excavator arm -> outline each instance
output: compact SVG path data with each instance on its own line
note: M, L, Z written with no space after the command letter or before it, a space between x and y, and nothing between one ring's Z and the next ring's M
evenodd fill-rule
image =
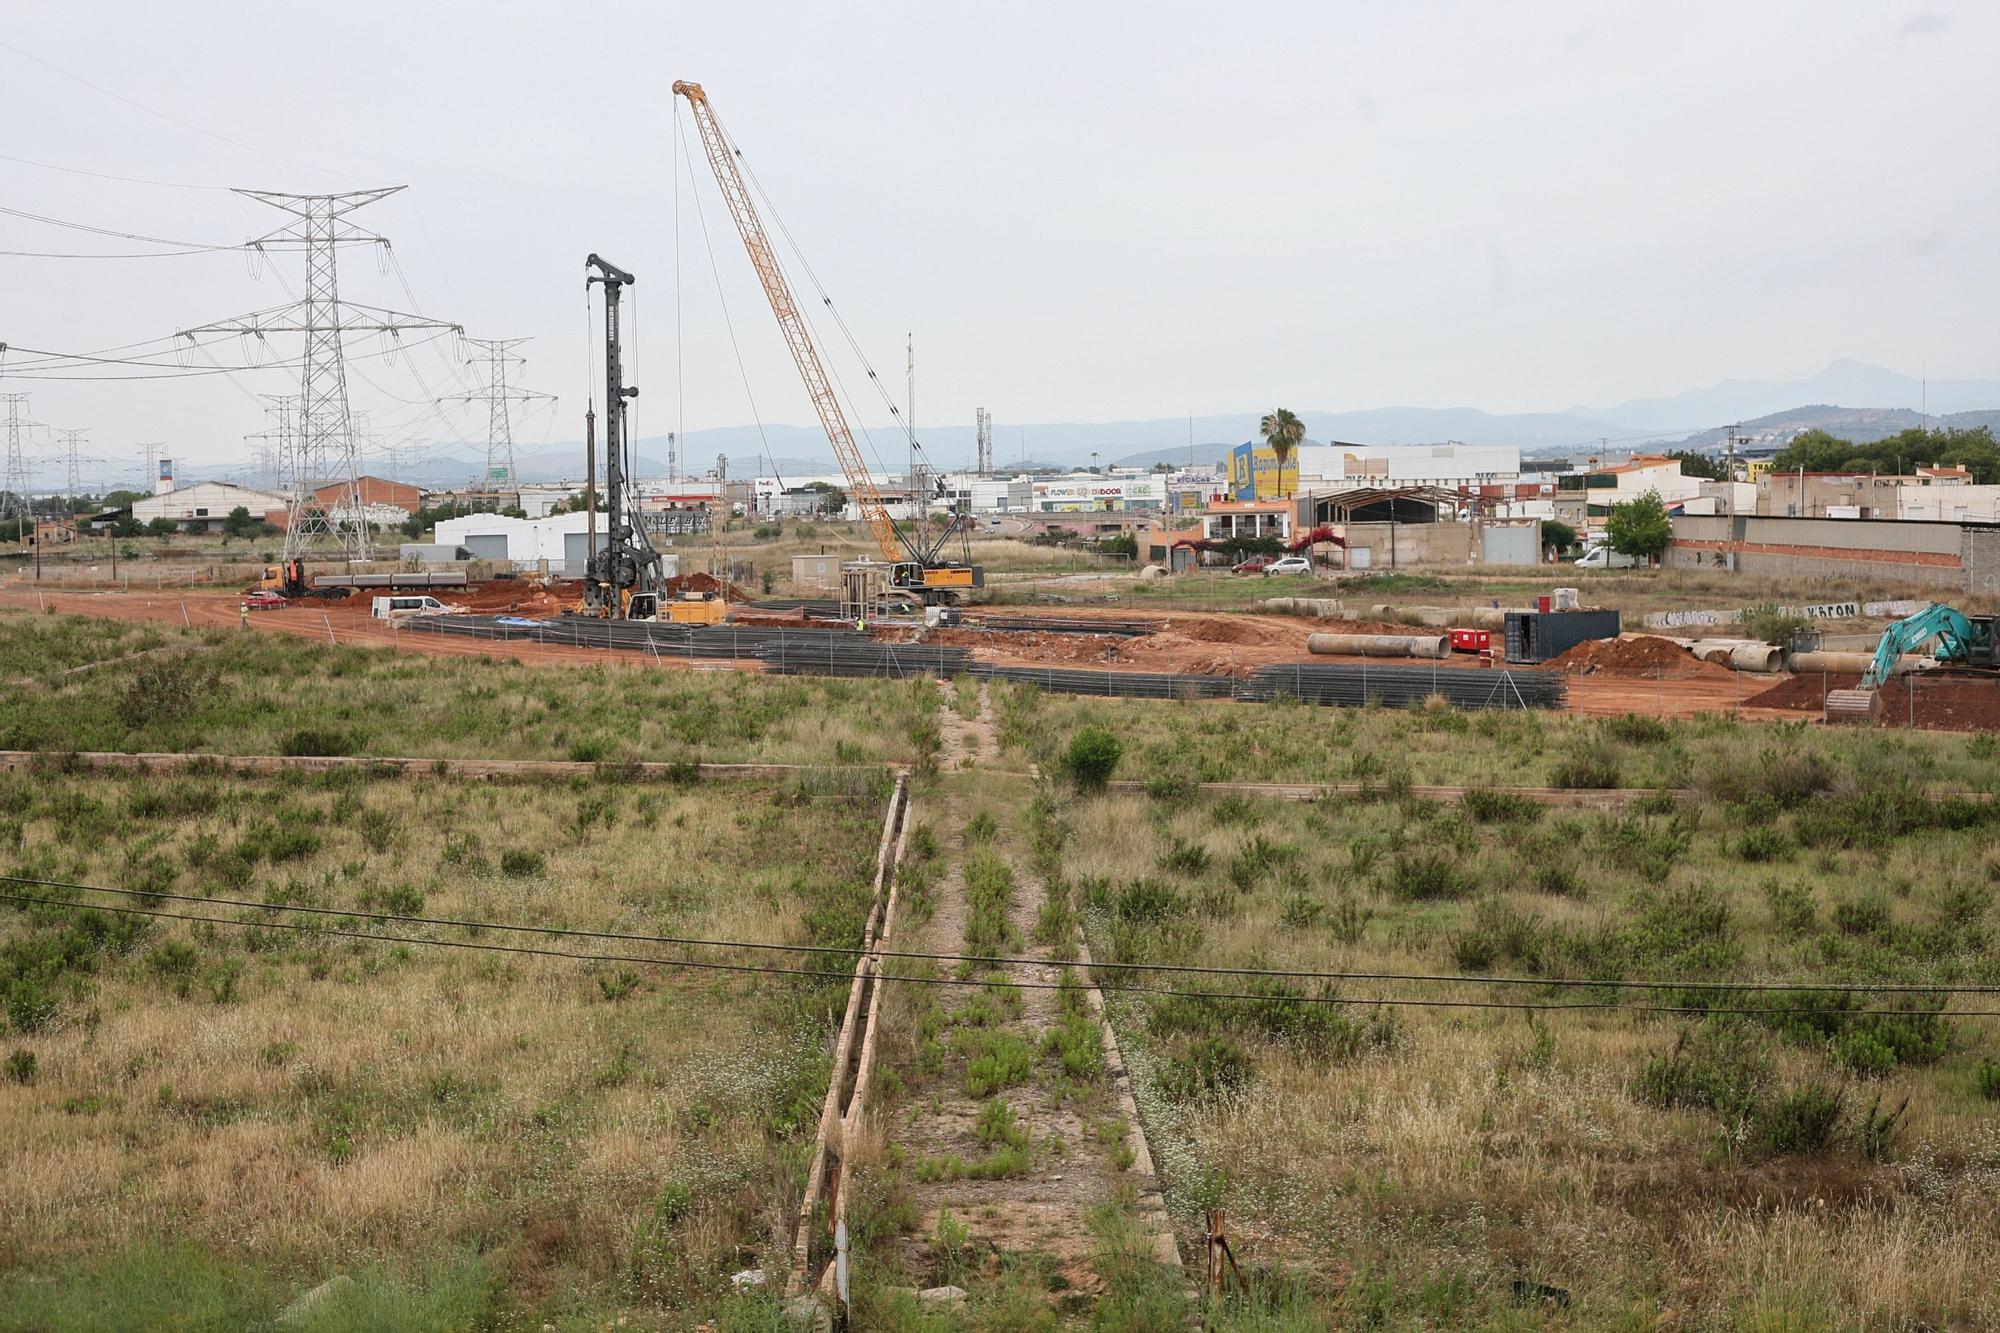
M845 477L849 495L855 500L884 561L925 560L925 554L905 541L868 470L792 290L759 217L733 153L700 83L675 81L672 92L687 99L711 167Z
M1933 603L1890 626L1882 635L1870 666L1858 685L1861 690L1876 690L1889 681L1900 658L1934 637L1939 640L1934 656L1941 661L1970 662L1979 657L1986 640L1970 617L1947 605Z

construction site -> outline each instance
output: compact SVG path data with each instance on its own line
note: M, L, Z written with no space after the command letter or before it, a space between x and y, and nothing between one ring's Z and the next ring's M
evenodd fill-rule
M903 333L901 399L862 349L904 309L877 285L838 307L702 83L671 83L671 137L620 166L671 184L671 245L637 240L613 207L561 212L563 309L584 296L583 402L554 480L530 479L526 422L557 429L520 345L426 311L387 239L354 219L401 189L231 193L243 216L283 218L239 246L0 212L162 255L234 253L283 292L252 313L179 322L170 337L60 353L0 327L0 388L217 375L253 403L269 467L207 476L148 445L142 488L87 487L84 429L61 431L63 488L35 484L30 389L8 393L0 537L0 1330L279 1329L1298 1333L1322 1329L1941 1330L2000 1329L2000 910L2000 524L1972 515L1974 472L1942 459L1865 495L1935 517L1875 517L1824 473L1741 457L1733 424L1715 456L1640 453L1536 480L1517 442L1319 443L1283 408L1207 466L1178 435L1131 466L1008 469L978 408L971 468L945 467L918 427L916 335ZM693 466L686 417L720 367L741 375L762 467ZM798 395L833 470L787 480L755 392ZM479 446L470 485L405 480L397 449ZM722 333L687 373L683 299L713 277ZM751 137L825 146L747 88ZM0 42L0 48L185 132L196 128ZM872 216L827 231L897 255L892 231ZM1776 492L1854 515L1757 510ZM6 159L122 186L173 183ZM363 254L404 296L367 298ZM124 256L7 249L0 262ZM1488 241L1495 305L1512 279Z

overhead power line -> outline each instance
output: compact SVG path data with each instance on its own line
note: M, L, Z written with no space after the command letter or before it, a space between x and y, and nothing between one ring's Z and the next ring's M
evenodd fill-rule
M882 958L951 965L1036 966L1064 969L1319 982L1382 982L1636 991L1705 991L1733 993L2000 995L2000 985L1965 983L1938 984L1770 981L1606 980L1399 972L1331 971L1159 963L1113 962L881 950ZM868 951L858 946L807 945L608 931L409 914L130 889L0 874L0 883L129 896L163 901L338 918L359 917L414 925L692 948L734 949L808 956L852 957Z
M63 68L12 43L0 39L0 47L72 81L126 105L193 132L248 152L290 165L352 180L375 183L373 178L358 176L276 154L218 133L133 99Z
M555 958L571 961L617 963L662 968L846 982L853 978L849 972L599 952L580 952L526 945L509 945L470 940L448 940L370 932L283 921L245 921L234 918L85 903L0 892L0 901L256 930L274 929L309 935L397 944ZM1358 1007L1549 1012L1572 1010L1699 1016L1790 1016L1810 1014L1908 1016L1908 1009L1820 1008L1797 1005L1729 1008L1608 1001L1520 1001L1329 995L1274 996L1268 993L1190 990L1161 987L1099 984L1101 993L1264 1003L1283 1001ZM985 989L997 985L1019 990L1059 990L1062 982L903 974L885 970L877 979L902 984ZM1955 1011L1939 1015L1956 1018L2000 1017L2000 1009Z

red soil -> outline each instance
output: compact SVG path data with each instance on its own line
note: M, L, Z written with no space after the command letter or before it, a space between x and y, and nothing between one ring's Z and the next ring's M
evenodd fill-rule
M1671 641L1653 636L1637 636L1627 639L1587 640L1548 662L1547 667L1576 675L1603 675L1629 677L1679 676L1684 677L1715 676L1726 678L1730 673L1728 668L1701 661Z
M1919 672L1894 679L1879 690L1879 725L1933 730L1964 731L2000 731L2000 679L1933 672ZM1859 686L1857 675L1828 673L1790 676L1773 687L1745 701L1746 707L1769 708L1810 715L1823 715L1825 693Z

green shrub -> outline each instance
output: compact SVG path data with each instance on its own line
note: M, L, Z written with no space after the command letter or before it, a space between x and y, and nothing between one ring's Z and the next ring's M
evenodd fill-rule
M500 859L500 868L503 875L513 878L530 878L542 875L546 868L546 859L543 853L534 850L518 849L509 849L502 852Z
M1161 869L1195 877L1206 872L1211 863L1211 854L1203 844L1185 842L1177 836L1172 836L1168 850L1161 855L1159 862Z
M34 1051L24 1048L17 1048L8 1055L4 1065L6 1077L14 1083L25 1085L33 1083L37 1075L38 1057Z
M1796 851L1791 839L1780 830L1768 827L1750 829L1737 840L1733 849L1735 855L1743 861L1757 863L1774 861L1788 858Z
M1781 935L1796 938L1812 934L1817 928L1816 901L1811 889L1804 885L1773 880L1765 885L1765 895L1773 929Z
M1771 1055L1752 1029L1732 1018L1716 1017L1680 1032L1671 1050L1648 1056L1635 1080L1634 1093L1641 1100L1662 1108L1705 1109L1716 1113L1728 1122L1748 1121L1760 1104L1772 1073Z
M1473 876L1465 869L1455 854L1444 849L1419 849L1400 852L1389 864L1386 888L1393 897L1407 901L1455 900L1469 896L1474 890Z
M1235 1094L1248 1087L1255 1074L1254 1059L1246 1049L1226 1036L1208 1036L1196 1040L1164 1067L1159 1078L1160 1090L1171 1099L1184 1102L1204 1102Z
M1063 770L1080 791L1096 791L1104 789L1122 758L1122 745L1114 734L1102 727L1086 726L1072 736L1062 759Z
M983 810L973 815L967 822L965 828L965 839L970 844L981 844L989 842L997 835L998 829L997 821L991 813Z
M1627 743L1645 745L1665 743L1673 737L1672 727L1658 718L1635 714L1626 715L1607 719L1600 724L1601 731L1609 738Z
M1766 1107L1760 1116L1760 1131L1767 1145L1778 1154L1815 1156L1829 1153L1837 1144L1845 1111L1845 1095L1842 1090L1813 1082L1783 1094Z
M962 1030L954 1036L954 1045L967 1057L964 1073L964 1086L969 1096L985 1098L1028 1078L1034 1068L1034 1051L1020 1036L1008 1031L982 1029L969 1031Z
M1861 892L1836 902L1832 914L1833 925L1843 934L1853 936L1881 936L1889 931L1892 920L1892 908L1887 896L1878 890Z
M340 729L306 727L293 730L285 734L280 741L279 750L282 755L296 757L325 757L342 756L361 753L362 740L357 734Z
M1533 823L1541 817L1543 810L1541 803L1515 792L1485 788L1472 788L1465 792L1463 802L1466 809L1477 822L1491 824L1520 824Z
M1989 1058L1982 1058L1976 1072L1976 1087L1981 1098L1988 1101L2000 1101L2000 1064Z
M1121 920L1136 924L1144 924L1169 920L1185 916L1192 910L1188 897L1159 879L1145 878L1125 886L1116 897L1114 913Z
M1551 786L1564 789L1613 789L1620 786L1621 770L1617 753L1608 746L1599 743L1575 748L1556 765L1551 775Z

